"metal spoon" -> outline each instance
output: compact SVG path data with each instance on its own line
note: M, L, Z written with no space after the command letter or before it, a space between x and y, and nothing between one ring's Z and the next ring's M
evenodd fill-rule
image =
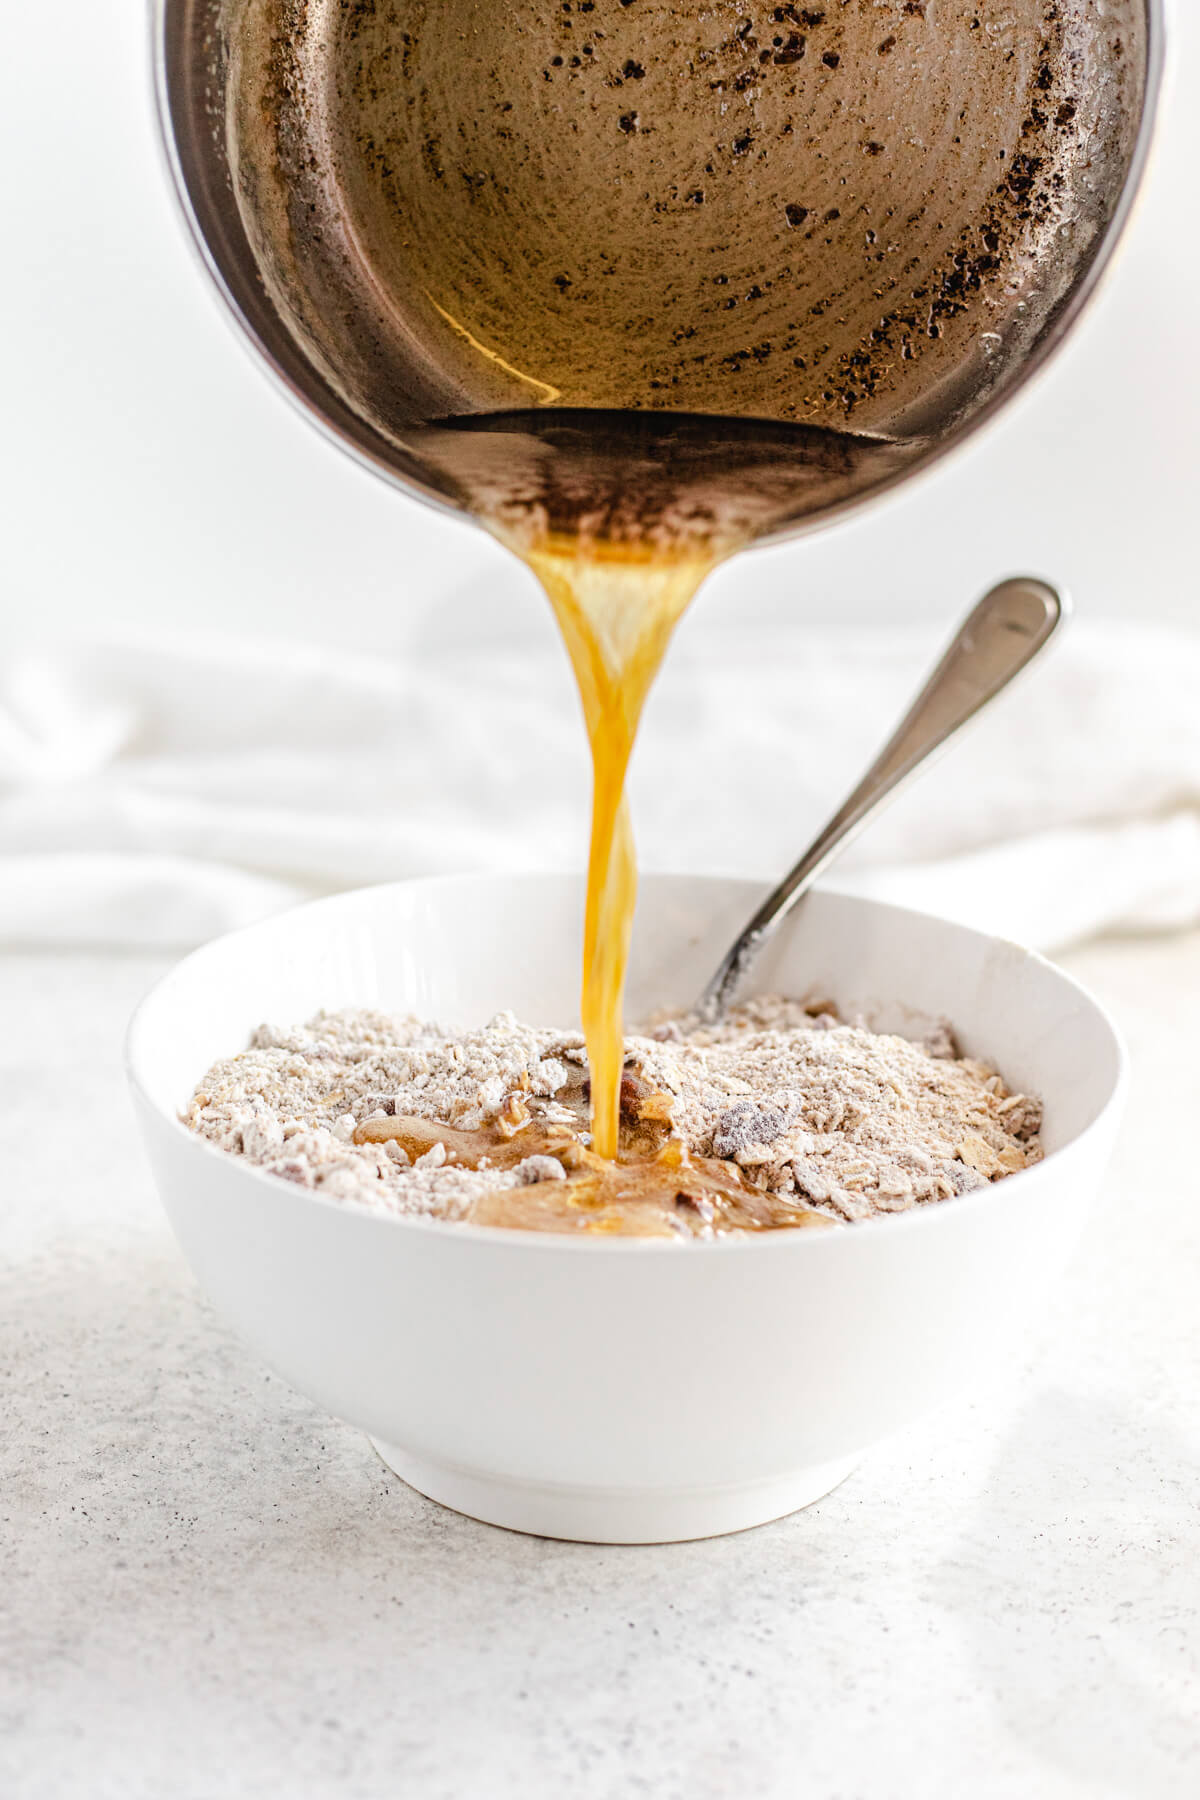
M1035 658L1069 612L1069 601L1046 583L1033 578L1011 578L994 587L971 611L887 745L851 794L782 883L765 900L731 948L696 1005L695 1017L713 1024L725 1013L765 944L811 886L883 805Z

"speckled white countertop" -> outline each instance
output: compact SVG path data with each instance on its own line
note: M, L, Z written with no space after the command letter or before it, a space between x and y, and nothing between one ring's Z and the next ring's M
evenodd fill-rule
M1200 937L1093 947L1068 961L1115 1009L1133 1045L1136 1076L1128 1127L1104 1201L1043 1338L995 1391L907 1433L814 1509L739 1537L667 1548L599 1549L509 1535L437 1509L387 1473L358 1433L320 1415L259 1366L202 1302L161 1217L125 1102L119 1052L125 1018L163 959L48 955L0 958L3 1199L0 1214L0 1792L17 1800L408 1800L617 1800L969 1800L1190 1799L1199 1791L1200 1437L1195 1410L1200 1329L1200 1192L1195 994L1200 993Z

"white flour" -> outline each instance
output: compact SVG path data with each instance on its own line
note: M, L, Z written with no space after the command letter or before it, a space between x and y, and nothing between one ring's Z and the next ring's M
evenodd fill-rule
M837 1221L856 1221L954 1197L1039 1161L1041 1104L1025 1095L1010 1095L1000 1076L984 1064L958 1057L948 1028L939 1028L923 1044L839 1023L831 1011L773 997L747 1003L716 1031L669 1019L651 1027L652 1035L627 1038L626 1117L660 1119L693 1155L727 1160L755 1188L773 1197L781 1224L814 1209ZM402 1115L468 1131L490 1125L517 1096L533 1125L578 1126L586 1114L585 1055L579 1033L531 1028L502 1013L481 1030L449 1033L417 1020L363 1010L319 1015L300 1028L259 1027L247 1050L215 1065L196 1091L185 1121L212 1143L294 1183L372 1210L463 1220L484 1194L563 1179L562 1164L537 1153L510 1169L457 1167L440 1142L413 1164L397 1143L354 1143L354 1130L367 1120ZM691 1223L680 1235L712 1235L712 1228Z

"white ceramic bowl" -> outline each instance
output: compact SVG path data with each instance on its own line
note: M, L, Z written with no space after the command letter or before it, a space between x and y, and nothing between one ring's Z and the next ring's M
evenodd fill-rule
M930 917L823 891L810 897L755 971L759 989L827 993L882 1025L903 1025L905 1007L952 1018L966 1051L994 1059L1012 1084L1044 1097L1046 1162L990 1188L922 1210L836 1230L704 1243L571 1238L403 1219L354 1210L266 1175L189 1134L176 1116L211 1061L242 1047L257 1022L296 1023L320 1008L378 1005L465 1027L508 1007L533 1024L569 1024L576 1018L582 883L568 876L450 878L375 887L314 903L214 942L185 959L143 1002L129 1031L128 1062L135 1103L169 1219L198 1278L214 1302L275 1368L322 1407L368 1432L387 1463L424 1494L485 1521L546 1535L606 1542L668 1541L727 1532L766 1521L818 1499L845 1476L869 1447L952 1390L974 1383L1013 1343L1066 1264L1109 1154L1124 1084L1124 1053L1111 1023L1084 990L1033 953ZM642 882L628 1015L692 999L760 894L755 883L662 875Z

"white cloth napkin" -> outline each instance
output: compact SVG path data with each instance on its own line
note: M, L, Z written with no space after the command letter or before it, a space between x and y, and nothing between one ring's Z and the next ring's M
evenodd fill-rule
M589 769L566 660L548 619L543 637L509 646L493 641L389 658L277 643L100 643L24 653L0 677L0 942L184 947L312 894L364 883L453 870L580 866L585 851ZM837 867L837 885L937 911L1049 950L1105 929L1168 929L1200 918L1200 637L1167 628L1075 621L1057 650L883 815ZM643 866L776 877L790 865L886 737L939 646L931 631L815 633L800 619L747 633L686 621L650 705L631 783Z

